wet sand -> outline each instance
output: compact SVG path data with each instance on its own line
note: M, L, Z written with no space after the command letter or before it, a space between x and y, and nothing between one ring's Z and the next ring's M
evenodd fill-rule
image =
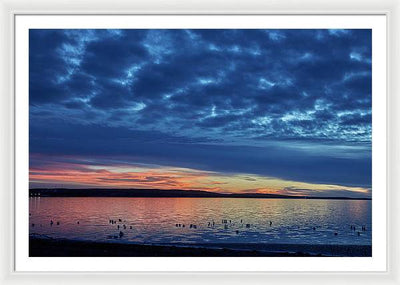
M44 238L30 237L29 246L29 256L32 257L307 257L330 256L371 256L371 246L363 246L351 245L347 246L331 245L251 245L253 246L246 245L240 246L231 244L221 245L211 245L211 247L205 247L205 245L192 246L150 245L130 244L114 242L97 242Z

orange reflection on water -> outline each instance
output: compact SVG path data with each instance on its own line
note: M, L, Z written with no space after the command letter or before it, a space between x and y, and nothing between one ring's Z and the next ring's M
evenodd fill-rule
M213 242L256 243L290 243L333 244L371 244L371 201L337 200L281 199L188 198L96 198L92 197L80 198L34 197L30 199L30 233L62 238L101 240L113 239L121 230L125 235L117 240L124 241L154 243L194 242L202 243ZM357 226L357 231L362 226L367 226L368 231L359 235L349 228L351 224ZM117 220L116 224L110 223L110 219ZM196 229L190 228L191 224L196 225ZM356 216L351 210L355 210ZM177 224L183 225L177 228Z

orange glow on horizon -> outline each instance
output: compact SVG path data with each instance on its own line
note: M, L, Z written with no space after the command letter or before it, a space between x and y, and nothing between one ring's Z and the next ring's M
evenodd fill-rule
M104 169L100 170L88 170L84 171L80 170L45 170L47 171L31 169L30 172L30 182L39 182L73 184L90 186L128 188L140 187L166 189L174 188L179 189L192 189L196 180L205 176L206 175L201 173L195 174L176 172L162 172L155 170L149 170L141 172L113 172Z
M61 163L51 168L31 168L29 175L31 185L43 187L68 187L83 188L87 187L110 188L133 188L156 189L200 190L224 193L261 193L291 195L316 195L325 194L329 192L335 193L334 197L344 192L360 196L370 196L370 189L359 187L349 187L337 185L307 183L303 182L289 181L281 179L248 174L227 174L183 168L163 167L155 168L137 167L120 165L102 166L74 164L70 163L66 164Z

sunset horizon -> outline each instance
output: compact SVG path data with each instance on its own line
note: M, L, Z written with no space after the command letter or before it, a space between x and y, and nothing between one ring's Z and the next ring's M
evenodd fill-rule
M131 187L191 189L238 193L253 192L300 195L371 197L371 117L371 30L88 30L30 30L30 187L62 185L66 187L105 187L124 188Z
M330 197L371 198L370 188L357 186L327 184L323 183L312 183L293 181L251 174L229 173L222 173L184 168L163 167L153 168L147 168L142 164L141 166L117 164L112 166L87 165L62 162L61 169L54 165L49 169L30 169L30 189L41 188L61 188L82 189L93 188L116 189L137 189L184 190L198 190L219 193L233 193L237 194L256 193L296 196Z

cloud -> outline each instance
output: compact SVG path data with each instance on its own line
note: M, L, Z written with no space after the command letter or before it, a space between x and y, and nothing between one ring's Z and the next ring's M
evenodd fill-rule
M283 178L314 181L339 182L347 184L370 185L371 175L371 30L131 30L30 30L30 122L31 152L56 155L71 154L91 156L124 155L137 158L139 162L146 162L193 167L197 169L274 175Z
M231 173L247 173L264 175L300 181L306 181L318 183L338 183L346 185L370 185L371 166L370 153L361 145L357 147L340 148L333 144L329 146L308 142L307 147L298 145L293 141L285 144L281 142L274 142L261 146L250 146L221 144L210 139L192 140L186 137L172 136L155 131L131 131L124 128L114 128L97 125L90 125L84 126L53 122L54 128L38 129L32 128L30 139L30 153L42 153L54 156L66 154L87 157L125 157L126 161L133 163L144 163L182 167Z
M63 155L54 156L31 154L30 183L31 187L41 187L45 185L52 187L78 186L83 187L111 187L134 188L179 189L206 190L227 193L268 193L294 195L302 195L328 197L343 195L350 197L371 197L371 188L315 183L306 183L297 181L281 179L262 175L229 173L195 169L166 166L158 166L147 164L130 163L127 157L122 159L115 156L111 158L91 157L89 161L84 157Z

